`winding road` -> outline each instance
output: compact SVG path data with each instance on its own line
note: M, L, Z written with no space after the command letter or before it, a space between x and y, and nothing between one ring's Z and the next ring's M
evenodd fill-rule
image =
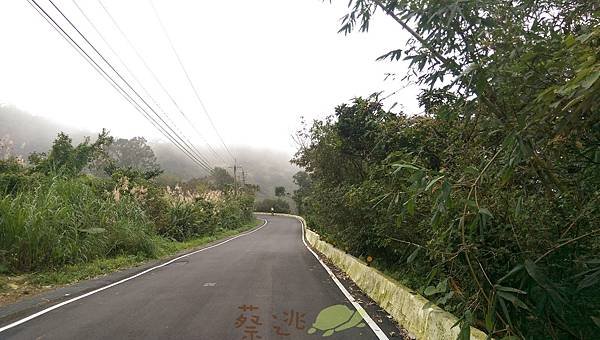
M266 220L262 227L236 237L151 268L142 274L130 279L113 282L111 286L77 299L77 294L58 307L46 306L7 325L0 324L0 339L146 339L317 339L332 333L327 339L387 339L367 316L362 321L340 286L303 242L301 224L297 219L281 216L260 216ZM320 312L322 312L314 328L312 327Z

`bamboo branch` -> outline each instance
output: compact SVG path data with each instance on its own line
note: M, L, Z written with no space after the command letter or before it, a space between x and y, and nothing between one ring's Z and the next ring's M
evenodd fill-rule
M409 26L392 11L394 10L388 10L383 4L380 0L371 0L379 7L397 22L425 47L443 64L454 73L457 75L461 73L460 67L457 63L452 60L446 58L434 48L420 35Z
M534 263L537 263L545 257L560 248L566 245L570 244L579 240L600 232L600 229L595 229L595 230L575 238L569 240L555 246L546 252L535 260Z

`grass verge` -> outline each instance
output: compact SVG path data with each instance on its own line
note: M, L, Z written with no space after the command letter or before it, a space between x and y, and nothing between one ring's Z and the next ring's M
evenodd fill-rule
M65 266L56 269L30 273L15 276L0 274L0 305L14 302L23 297L33 295L50 289L88 279L94 278L120 270L130 268L152 259L163 259L187 249L192 249L220 239L231 237L263 224L262 220L256 219L251 222L236 229L220 230L209 236L200 237L181 242L157 237L158 257L149 257L143 254L135 255L123 255L111 258L105 258L86 263Z

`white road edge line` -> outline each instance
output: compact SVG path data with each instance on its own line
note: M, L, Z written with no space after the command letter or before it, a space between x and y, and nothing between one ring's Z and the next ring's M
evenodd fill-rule
M229 242L240 237L246 236L255 232L265 227L269 222L265 219L261 219L264 221L263 225L251 231L243 233L211 246L194 251L175 258L164 263L145 270L132 276L122 279L118 281L89 292L49 307L31 315L0 328L0 333L14 327L24 323L66 305L89 296L118 285L143 275L147 273L170 264L176 261L203 251L208 250Z
M319 257L308 245L306 241L305 234L306 225L303 219L300 219L294 216L298 220L302 223L302 240L307 249L310 251L325 269L335 283L345 296L351 303L356 309L363 318L363 319L373 331L377 337L381 340L390 340L385 333L373 320L360 304L359 304L338 279L333 272Z

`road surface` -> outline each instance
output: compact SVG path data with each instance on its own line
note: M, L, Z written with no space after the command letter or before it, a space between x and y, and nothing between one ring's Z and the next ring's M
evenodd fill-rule
M355 310L340 289L302 241L301 223L292 218L275 216L261 216L269 221L264 227L254 232L182 259L125 282L60 307L0 333L0 339L206 339L214 340L229 339L319 339L327 329L349 320ZM327 339L378 339L369 326L355 320L348 323L352 327L335 333ZM322 309L335 305L346 305L331 308L321 316L327 319L311 334L307 333Z

